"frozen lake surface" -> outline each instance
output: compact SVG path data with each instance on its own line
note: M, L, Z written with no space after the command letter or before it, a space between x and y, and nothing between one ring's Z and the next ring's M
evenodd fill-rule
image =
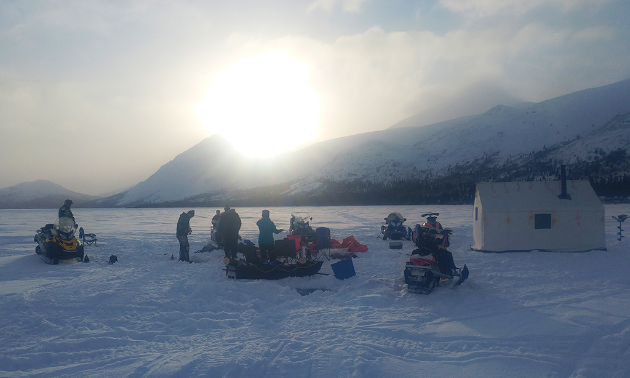
M278 228L288 229L290 214L306 213L312 217L311 225L330 227L332 237L338 239L351 235L370 249L353 260L357 276L342 281L326 275L270 281L231 280L225 277L222 251L194 254L210 240L210 220L216 209L197 209L191 224L191 264L169 260L179 252L174 228L179 214L187 209L73 209L78 224L98 237L98 246L85 247L91 262L46 266L35 253L34 231L56 219L56 210L0 210L0 377L427 377L630 377L630 237L618 242L616 224L611 215L630 214L629 205L606 205L606 239L608 250L582 253L530 253L485 254L472 251L472 206L310 207L268 208ZM468 265L471 277L460 287L439 287L430 295L408 293L401 274L414 246L405 240L403 250L392 250L378 237L384 217L393 210L405 215L408 227L424 221L419 214L437 210L442 225L454 229L450 249L458 266ZM261 208L235 208L243 220L242 237L256 242ZM106 262L111 253L117 255L118 262L110 266ZM321 273L331 273L330 262L326 262Z

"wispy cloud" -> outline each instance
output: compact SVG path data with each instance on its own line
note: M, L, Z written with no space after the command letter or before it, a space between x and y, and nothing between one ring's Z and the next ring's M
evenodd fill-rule
M360 11L361 7L361 5L367 0L345 0L343 3L343 10L349 12L356 12Z
M568 11L585 6L594 6L612 1L610 0L440 0L440 4L445 8L452 11L464 14L471 17L482 17L494 15L498 13L524 14L534 9L549 5L557 7L564 11Z
M359 12L363 3L368 0L343 0L339 1L335 0L317 0L310 4L307 10L311 11L319 9L330 12L334 10L338 3L341 3L341 7L344 12Z

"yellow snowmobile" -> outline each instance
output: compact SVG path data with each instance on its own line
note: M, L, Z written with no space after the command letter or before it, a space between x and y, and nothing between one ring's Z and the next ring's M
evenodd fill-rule
M77 261L84 261L84 248L80 241L76 238L75 234L77 226L72 218L66 217L61 217L53 224L47 224L38 230L33 240L38 244L36 248L36 252L44 262L53 265L58 264L60 260L65 260L74 259Z

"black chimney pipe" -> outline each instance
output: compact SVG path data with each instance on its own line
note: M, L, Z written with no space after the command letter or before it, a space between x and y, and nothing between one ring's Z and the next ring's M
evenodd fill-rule
M561 165L561 194L557 197L560 199L566 199L571 200L571 196L567 193L567 189L566 180L567 182L566 173L566 167L565 165Z

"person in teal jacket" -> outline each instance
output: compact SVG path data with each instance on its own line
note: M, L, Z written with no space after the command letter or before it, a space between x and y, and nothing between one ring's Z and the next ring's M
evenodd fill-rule
M283 232L283 229L277 229L273 221L270 220L270 214L269 210L262 210L262 218L258 220L256 224L259 229L259 233L258 242L261 253L261 257L265 260L267 259L270 252L273 251L274 243L274 239L273 234L277 234Z

